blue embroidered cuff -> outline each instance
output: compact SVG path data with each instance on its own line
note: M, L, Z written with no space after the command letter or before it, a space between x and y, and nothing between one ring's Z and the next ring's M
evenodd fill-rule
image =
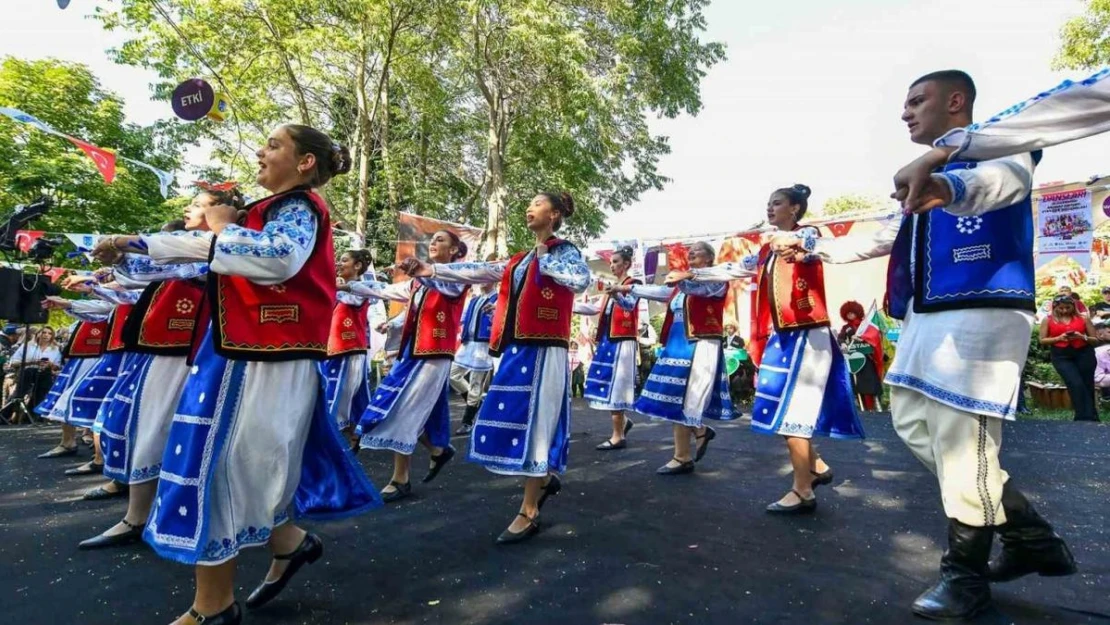
M948 172L940 174L933 174L940 176L948 184L952 197L952 201L950 204L954 205L962 203L966 196L966 184L958 175Z

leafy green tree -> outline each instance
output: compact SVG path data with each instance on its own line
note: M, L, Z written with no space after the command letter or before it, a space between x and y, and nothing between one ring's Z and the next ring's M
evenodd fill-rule
M1084 13L1067 21L1061 29L1061 44L1053 63L1053 69L1090 69L1102 67L1110 61L1110 0L1088 0Z
M0 211L45 195L55 199L55 207L31 227L57 232L127 232L155 228L181 214L160 195L159 181L151 172L117 159L115 180L108 185L84 153L64 139L0 115ZM30 61L7 57L0 61L0 106L15 108L37 117L58 131L170 172L178 167L182 144L190 141L188 129L176 124L164 122L145 127L125 123L122 99L104 89L86 66L54 60Z
M877 212L889 207L889 201L878 197L860 194L844 194L825 201L821 208L819 214L823 216L836 216L848 214L864 214Z

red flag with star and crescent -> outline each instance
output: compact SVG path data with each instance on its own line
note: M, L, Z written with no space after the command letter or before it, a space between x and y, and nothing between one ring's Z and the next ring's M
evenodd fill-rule
M116 170L116 155L110 151L72 137L66 137L78 147L92 160L107 184L112 183L114 179Z
M846 235L850 230L854 224L854 221L843 221L841 222L830 223L824 225L828 230L832 232L835 237L840 237Z

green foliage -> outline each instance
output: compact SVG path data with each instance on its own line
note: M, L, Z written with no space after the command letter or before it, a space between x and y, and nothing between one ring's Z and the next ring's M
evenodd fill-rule
M1053 63L1053 69L1096 69L1110 63L1110 0L1087 0L1085 13L1067 21L1061 29L1061 44Z
M667 179L657 170L659 157L669 151L666 138L649 132L646 115L695 114L700 108L700 83L708 68L725 57L722 44L702 41L706 0L643 1L601 0L315 0L123 0L97 12L105 28L125 30L131 38L116 53L117 62L151 68L162 77L153 95L164 100L179 80L202 75L231 96L231 117L224 125L201 121L195 127L215 143L214 164L238 180L252 180L253 150L273 127L291 121L315 125L352 149L356 168L330 185L326 194L339 220L365 234L377 253L391 255L396 210L495 228L499 242L529 243L522 210L537 191L564 188L576 196L577 210L563 234L579 241L599 235L605 227L606 212L626 208L645 190L661 188Z
M817 214L823 216L835 216L849 214L865 214L879 211L887 207L889 202L879 197L860 194L845 194L826 200Z
M161 198L158 179L150 172L117 159L117 173L113 184L106 184L91 161L79 149L64 139L0 116L0 211L46 194L57 202L49 214L31 227L56 232L132 232L143 229L154 229L177 215ZM123 101L116 95L101 88L95 76L83 65L51 60L28 61L7 57L0 62L0 105L19 109L46 122L59 131L102 147L116 149L119 154L171 171L178 167L182 144L190 141L188 131L176 124L163 123L142 127L124 122Z
M1039 326L1035 325L1031 333L1028 357L1022 374L1027 381L1034 381L1042 383L1063 384L1063 381L1051 363L1050 352L1050 347L1046 345L1041 345L1039 341Z

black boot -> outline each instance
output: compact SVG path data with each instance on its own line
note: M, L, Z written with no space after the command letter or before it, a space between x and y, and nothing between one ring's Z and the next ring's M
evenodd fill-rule
M1002 503L1008 521L997 529L1002 545L1001 555L989 564L989 580L997 582L1010 581L1035 572L1042 576L1064 576L1076 573L1077 569L1074 557L1065 543L1054 531L1051 525L1040 516L1031 504L1010 480L1003 486Z
M479 408L480 407L467 405L464 414L462 421L459 427L455 432L455 436L469 434L473 428L473 424Z
M987 607L992 602L987 574L994 528L969 526L949 518L948 548L942 557L938 582L915 600L912 606L913 613L922 617L936 620L969 618Z

